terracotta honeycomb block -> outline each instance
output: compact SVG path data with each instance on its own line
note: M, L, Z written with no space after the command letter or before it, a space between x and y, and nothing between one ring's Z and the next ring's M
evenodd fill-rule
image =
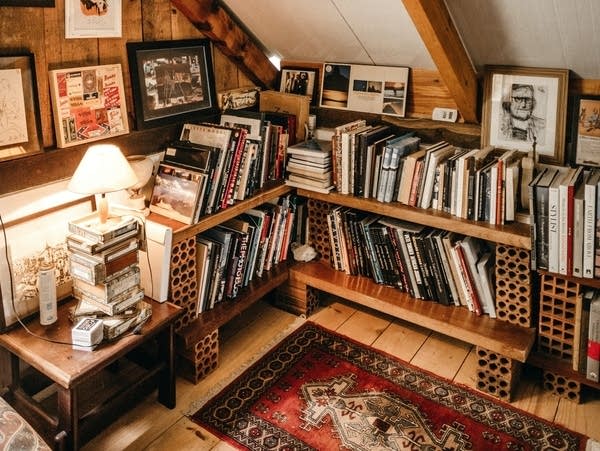
M329 238L329 234L327 222L327 214L332 204L313 199L309 199L308 204L309 228L310 232L311 244L319 254L319 258L323 260L330 261L331 249Z
M575 327L575 312L580 290L579 284L553 275L544 274L541 281L540 304L538 332L538 351L558 358L570 360L573 354Z
M170 301L183 308L184 312L183 316L176 325L176 330L186 326L196 315L196 305L198 294L198 281L196 269L196 249L195 238L193 237L174 244L172 248L170 271Z
M496 308L498 318L505 321L525 327L533 327L535 319L533 314L532 301L532 289L533 279L530 267L530 255L529 251L511 246L498 244L496 248Z
M477 347L476 351L478 359L477 378L477 388L482 391L505 401L510 402L518 381L522 366L520 362L514 360L481 347Z
M178 373L195 384L205 377L217 368L218 364L218 330L215 330L187 350L177 350L177 363Z
M544 389L563 398L577 403L581 403L581 391L582 387L579 381L571 380L561 375L548 371L544 371L543 380L543 385Z

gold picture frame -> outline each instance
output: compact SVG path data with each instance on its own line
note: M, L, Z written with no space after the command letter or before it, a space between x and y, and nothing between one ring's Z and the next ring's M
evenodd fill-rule
M481 146L491 145L499 148L514 149L527 152L534 149L541 162L562 165L565 157L565 135L567 111L568 83L569 73L568 69L555 69L509 66L485 66Z

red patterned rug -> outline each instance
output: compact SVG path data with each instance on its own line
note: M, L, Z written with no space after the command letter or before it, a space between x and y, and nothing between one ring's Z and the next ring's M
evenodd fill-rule
M386 354L308 322L295 331L191 416L193 420L236 448L258 450L513 450L584 450L587 439L582 435L559 427L464 387L458 386Z

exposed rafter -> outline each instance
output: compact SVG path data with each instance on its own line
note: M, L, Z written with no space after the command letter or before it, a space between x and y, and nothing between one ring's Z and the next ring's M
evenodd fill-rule
M216 45L225 55L229 56L248 77L254 82L265 87L272 88L277 78L277 70L268 59L264 53L221 6L219 1L213 0L171 0L172 4L189 19L191 23Z
M477 123L477 77L470 60L443 0L402 0L406 9L437 67L450 93L454 99L462 116L466 122Z

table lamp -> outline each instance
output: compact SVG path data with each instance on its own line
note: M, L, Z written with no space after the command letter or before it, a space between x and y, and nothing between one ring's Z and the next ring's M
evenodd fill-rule
M98 205L98 213L100 224L106 224L108 217L108 204L105 194L129 188L138 183L138 179L127 160L116 145L108 144L97 144L89 147L67 186L70 191L81 194L97 194L101 196Z

